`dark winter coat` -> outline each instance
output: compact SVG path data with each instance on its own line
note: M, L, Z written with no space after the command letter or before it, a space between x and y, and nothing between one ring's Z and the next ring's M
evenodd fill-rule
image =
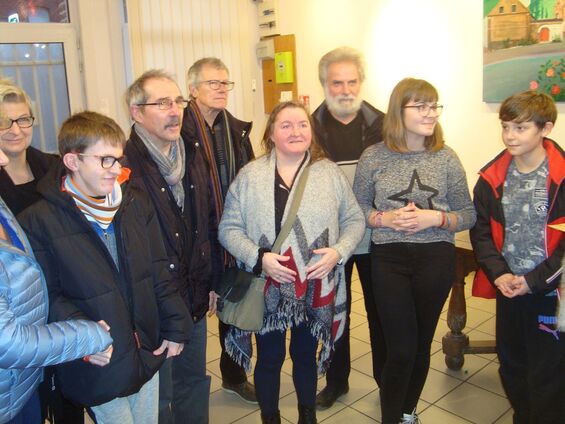
M168 266L174 279L178 285L180 291L192 314L193 321L197 321L205 316L208 309L209 292L215 289L221 264L221 256L217 239L217 226L210 186L209 171L203 155L199 148L190 143L185 143L186 161L186 172L182 181L185 192L184 211L179 208L169 187L147 149L133 128L124 152L127 158L127 165L132 171L130 178L130 185L146 192L155 206L168 258Z
M44 198L24 211L18 218L28 235L36 257L45 273L49 295L49 321L56 321L82 318L107 321L114 341L111 361L106 367L100 367L78 360L57 366L62 392L66 398L87 406L92 406L135 393L156 373L164 360L166 355L155 356L152 352L158 348L164 339L184 343L188 337L189 318L187 309L171 279L168 269L168 262L154 208L145 194L134 188L124 187L122 203L113 220L119 260L119 269L105 245L69 195L60 189L64 170L61 164L48 172L37 188Z

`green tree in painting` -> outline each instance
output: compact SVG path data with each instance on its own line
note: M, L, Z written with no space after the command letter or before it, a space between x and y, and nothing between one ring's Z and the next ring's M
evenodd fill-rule
M552 18L555 16L554 12L554 8L557 0L531 0L530 2L529 9L531 14L535 20L547 19Z
M498 0L484 0L483 15L483 17L486 17L494 7L500 1Z

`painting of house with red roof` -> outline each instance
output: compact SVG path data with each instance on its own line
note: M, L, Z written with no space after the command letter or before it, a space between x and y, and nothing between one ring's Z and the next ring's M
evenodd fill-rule
M565 101L565 0L484 0L483 87L483 101L488 102L500 102L514 93L529 89L542 91L550 95L557 101Z

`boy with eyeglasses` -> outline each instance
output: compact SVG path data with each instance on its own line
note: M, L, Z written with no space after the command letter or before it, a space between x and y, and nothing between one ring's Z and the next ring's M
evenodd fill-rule
M512 95L502 103L499 112L502 129L502 139L506 148L483 168L474 190L474 202L477 213L476 225L470 232L472 244L480 269L476 274L472 294L488 298L487 287L496 293L496 341L500 376L507 396L514 411L513 423L563 423L565 418L565 334L556 328L557 320L555 316L565 239L562 232L551 226L565 221L565 155L560 146L548 137L557 118L557 110L553 98L533 90Z
M128 186L129 169L121 167L126 136L112 119L94 112L85 111L72 116L63 124L58 137L61 164L51 170L37 186L43 199L24 211L19 218L29 237L36 256L45 273L49 294L51 321L82 318L94 320L105 319L114 340L114 353L109 365L104 368L94 367L87 359L59 365L57 369L63 393L70 400L91 407L98 423L155 423L157 419L158 389L158 371L165 358L180 354L187 337L189 322L188 310L170 279L165 252L155 211L144 193Z

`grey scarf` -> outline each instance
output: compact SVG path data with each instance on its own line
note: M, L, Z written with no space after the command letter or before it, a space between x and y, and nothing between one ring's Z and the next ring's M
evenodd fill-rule
M157 165L161 174L169 186L177 204L182 210L184 206L185 194L182 179L185 174L185 164L186 162L184 144L182 137L173 142L168 157L164 156L161 152L155 145L152 140L152 136L140 125L136 123L134 129L148 150L150 155Z

